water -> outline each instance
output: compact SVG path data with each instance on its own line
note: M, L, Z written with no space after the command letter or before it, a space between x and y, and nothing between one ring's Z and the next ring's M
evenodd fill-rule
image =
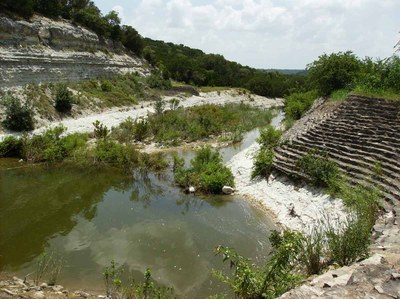
M178 295L185 298L201 298L226 290L226 286L212 278L211 269L228 270L228 265L223 265L221 257L215 256L213 249L218 245L234 247L240 254L251 258L258 263L264 262L270 250L268 236L275 225L264 213L251 206L247 201L235 196L212 196L202 197L185 194L171 184L170 172L163 176L124 175L114 170L106 169L96 170L59 167L22 167L12 160L1 160L0 165L0 271L10 272L22 277L34 271L39 256L44 252L56 252L66 261L58 283L72 289L85 289L103 291L102 271L113 260L125 267L127 274L140 281L146 268L150 268L157 283L173 287ZM241 146L236 148L231 147L221 150L225 160L252 143L257 136L257 130L247 134ZM191 156L192 152L185 152L186 158Z

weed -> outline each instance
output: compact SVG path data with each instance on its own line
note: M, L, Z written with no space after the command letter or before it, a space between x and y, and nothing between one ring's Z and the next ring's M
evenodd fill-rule
M49 253L45 252L39 258L36 267L36 271L35 271L33 280L36 285L40 285L39 284L46 275L48 277L48 281L47 281L49 285L55 285L57 281L58 277L61 272L64 262L62 258L57 255L53 252Z

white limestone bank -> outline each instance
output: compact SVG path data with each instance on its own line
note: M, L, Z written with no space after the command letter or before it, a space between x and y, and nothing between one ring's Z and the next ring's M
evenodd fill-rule
M344 219L347 214L346 209L340 199L335 199L325 194L320 190L307 189L302 187L298 188L285 178L271 176L269 180L263 179L258 179L252 180L251 175L253 163L253 158L259 148L259 144L255 143L253 145L234 156L228 163L235 177L236 193L244 196L254 202L262 205L262 207L270 211L278 224L291 229L299 230L305 233L309 233L311 229L317 225L319 221L329 217L329 220L334 222L338 219Z

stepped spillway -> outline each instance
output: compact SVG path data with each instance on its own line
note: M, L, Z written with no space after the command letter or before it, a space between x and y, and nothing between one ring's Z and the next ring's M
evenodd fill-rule
M323 103L318 106L284 136L288 140L277 148L274 160L274 168L289 175L303 176L296 167L297 161L310 151L325 152L331 160L335 161L341 170L347 175L352 183L373 184L380 186L387 204L391 207L397 204L400 199L400 102L353 95L341 103ZM378 166L381 169L378 174L375 170Z

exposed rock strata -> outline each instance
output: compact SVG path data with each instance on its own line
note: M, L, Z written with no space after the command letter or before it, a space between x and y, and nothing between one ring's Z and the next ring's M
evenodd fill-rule
M23 85L31 83L66 81L74 81L119 73L138 72L144 75L148 73L143 60L126 51L122 45L109 40L100 38L93 32L64 20L55 21L47 18L35 16L30 21L20 20L13 20L5 16L0 16L0 88Z

